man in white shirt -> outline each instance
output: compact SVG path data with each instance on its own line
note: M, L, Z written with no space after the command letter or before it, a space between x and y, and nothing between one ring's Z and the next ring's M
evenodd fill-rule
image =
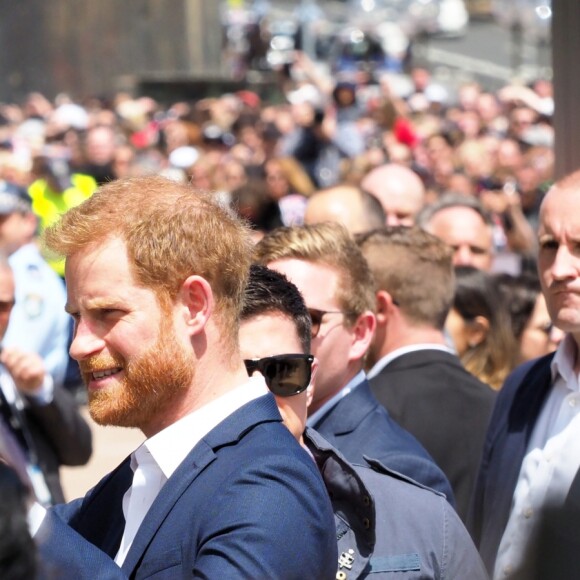
M495 578L528 578L530 573L528 552L539 534L543 508L563 506L580 464L580 400L578 347L580 336L580 172L576 172L557 182L546 195L540 209L538 269L544 294L552 322L567 333L556 353L526 363L513 372L500 392L489 427L472 510L471 525L473 535L488 569Z
M285 578L333 578L336 571L336 548L331 507L317 469L282 424L276 405L261 379L248 379L238 346L239 316L250 262L251 242L246 227L219 205L187 185L155 177L114 181L102 187L92 198L69 212L45 234L49 249L66 257L67 310L76 322L71 354L78 362L87 387L90 415L100 424L139 428L148 437L143 445L83 498L50 511L37 532L45 552L55 518L70 525L71 529L114 560L128 577Z

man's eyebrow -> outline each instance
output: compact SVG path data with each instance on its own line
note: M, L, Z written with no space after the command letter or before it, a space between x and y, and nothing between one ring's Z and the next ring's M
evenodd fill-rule
M553 241L556 239L555 238L552 234L548 233L543 233L538 235L538 241L541 242L548 242Z
M114 298L95 298L87 300L84 305L86 310L103 309L114 309L120 307L120 303L118 299ZM65 311L69 313L69 314L73 314L78 311L78 307L74 307L67 302L65 306Z

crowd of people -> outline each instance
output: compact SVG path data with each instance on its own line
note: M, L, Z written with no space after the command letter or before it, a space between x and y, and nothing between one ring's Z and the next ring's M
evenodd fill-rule
M579 562L573 533L560 542L559 528L574 528L580 485L580 455L575 454L578 365L578 173L554 183L552 84L544 80L491 93L472 81L454 91L435 82L424 68L413 69L407 83L388 75L373 84L362 74L330 80L299 52L289 74L280 79L284 102L268 103L252 90L169 104L126 94L77 102L62 94L52 101L33 93L21 104L0 105L0 455L20 477L4 477L17 499L4 508L22 512L24 499L42 570L57 577L102 578L147 577L358 578L373 574L406 578L545 579L552 561L573 575ZM83 498L64 505L57 467L87 462L92 438L73 397L82 377L92 418L100 424L140 428L148 440ZM23 562L2 559L0 569L18 579Z

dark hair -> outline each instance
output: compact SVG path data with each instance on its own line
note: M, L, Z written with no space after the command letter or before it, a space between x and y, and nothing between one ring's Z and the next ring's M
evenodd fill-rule
M506 376L511 371L517 346L516 342L511 332L510 323L506 305L492 275L478 269L468 266L455 267L456 285L453 307L462 318L468 323L474 321L479 315L489 321L489 330L484 340L479 344L469 348L461 358L466 369L484 382L497 389L501 387Z
M526 272L516 277L506 273L501 273L494 276L507 307L510 317L512 330L515 338L519 341L533 313L538 296L541 292L541 286L537 274L530 272Z
M26 503L28 491L14 470L4 463L0 461L0 577L4 580L25 580L36 578L37 568L36 548L29 531L26 516L27 512Z
M292 320L295 325L304 353L310 353L311 337L311 319L302 296L297 287L282 274L265 266L255 264L250 267L249 279L246 287L241 317L242 322L252 317L262 314L272 312L283 314Z
M261 231L267 232L283 225L278 203L268 195L266 184L263 180L259 179L250 178L246 183L234 189L231 193L231 198L230 205L237 215L245 219L252 228Z

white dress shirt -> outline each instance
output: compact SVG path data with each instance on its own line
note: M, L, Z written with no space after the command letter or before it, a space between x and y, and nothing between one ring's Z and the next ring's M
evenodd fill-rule
M577 348L572 336L567 335L559 346L551 365L553 385L536 422L520 472L514 494L510 516L499 547L493 578L497 580L507 577L521 566L529 542L538 531L538 517L546 504L562 506L580 465L580 394L579 377L574 370Z
M143 520L163 486L197 443L215 427L235 411L247 403L268 393L268 389L262 376L256 375L240 386L179 420L144 442L131 456L131 464L134 474L132 486L126 492L123 499L123 512L126 522L119 550L115 558L117 565L122 565Z
M449 353L449 354L456 355L455 350L445 345L433 343L423 343L406 346L396 349L378 360L368 373L368 379L371 379L378 375L387 365L397 358L409 353L424 350L437 350Z

